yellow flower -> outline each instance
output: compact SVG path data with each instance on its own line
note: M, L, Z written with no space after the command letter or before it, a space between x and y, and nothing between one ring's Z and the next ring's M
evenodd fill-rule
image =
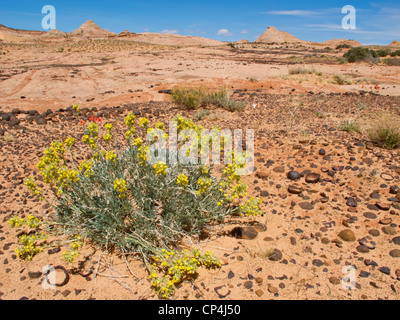
M156 175L165 175L167 174L166 169L169 167L163 162L160 161L156 163L153 167L155 170Z
M68 148L72 148L73 147L75 143L75 139L71 137L69 137L65 140L65 144Z
M125 197L125 193L127 190L126 185L126 181L123 179L116 179L114 182L114 189L118 191L120 199Z
M143 117L141 118L140 119L140 126L146 128L146 130L149 124L149 120L147 118Z
M181 185L182 187L186 187L188 185L189 181L188 177L184 174L183 174L177 177L177 185Z

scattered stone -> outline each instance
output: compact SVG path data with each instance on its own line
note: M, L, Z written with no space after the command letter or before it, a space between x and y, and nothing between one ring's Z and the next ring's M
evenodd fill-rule
M357 202L354 198L350 197L347 199L346 205L348 205L350 207L357 207Z
M232 236L238 239L243 239L250 240L255 239L258 235L258 234L257 230L253 227L247 227L249 226L245 227L236 227L232 230L230 232L231 236Z
M377 215L371 212L366 212L362 215L366 218L369 219L376 219L377 217Z
M279 290L275 287L271 285L268 285L268 291L273 294L277 293L278 291Z
M235 274L231 271L229 271L228 275L228 279L231 279L235 277Z
M391 235L395 235L397 232L396 228L389 226L384 226L383 228L382 226L382 231L386 234Z
M392 219L390 218L383 218L385 219L381 219L379 223L384 225L388 225L392 223Z
M379 270L380 271L385 274L390 275L391 270L389 269L391 268L385 267L380 267Z
M280 250L276 249L273 249L275 250L269 255L268 259L271 261L280 261L282 258L282 254Z
M61 251L61 248L60 247L56 247L56 248L49 249L48 252L49 255L54 254L55 254Z
M393 238L392 241L394 244L399 245L400 245L400 236Z
M341 231L338 236L343 240L349 242L351 242L356 241L356 237L353 231L349 229L348 229Z
M389 211L391 207L391 204L385 203L376 202L378 203L374 204L381 210L385 211Z
M398 249L394 249L389 252L389 253L391 257L396 258L400 258L400 250Z
M33 272L29 271L28 274L29 278L32 279L36 279L40 278L43 274L43 273L39 271L37 272Z
M307 202L303 202L299 203L300 208L302 208L304 210L313 210L314 208L314 207L311 203Z
M255 291L255 294L259 297L263 296L264 293L263 290L259 289Z
M299 194L304 190L300 187L298 187L293 185L289 185L288 188L288 192L294 194Z
M356 250L361 253L367 253L371 250L366 246L364 245L361 245L357 246Z
M296 171L289 171L287 175L288 179L292 180L296 180L300 179L300 173Z
M320 267L324 265L325 264L321 261L322 260L316 259L312 261L312 265L317 266L315 267Z
M340 284L341 283L340 279L336 278L338 277L333 277L333 276L329 278L330 283L336 285Z
M253 286L253 282L249 280L249 281L244 282L244 287L247 289L251 289Z
M321 175L316 173L311 173L306 175L305 180L308 183L316 183L320 181L320 179Z
M274 168L273 167L273 171L277 173L283 173L285 172L285 168L282 166L278 166Z
M263 171L257 171L256 174L257 177L261 179L265 179L269 177L269 174L267 172Z

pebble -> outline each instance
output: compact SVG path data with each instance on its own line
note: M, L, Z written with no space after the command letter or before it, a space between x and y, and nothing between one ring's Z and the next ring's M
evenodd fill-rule
M356 237L353 231L349 229L344 229L346 230L341 231L338 236L343 240L348 242L352 242L356 240Z
M380 267L379 270L380 271L385 274L390 275L391 271L390 268L386 267Z
M288 188L288 192L294 194L300 194L303 190L302 188L297 186L291 185L289 185Z
M307 202L303 202L299 203L300 208L302 208L304 210L313 210L314 208L314 207L311 203Z
M253 286L253 282L249 280L249 281L244 282L244 287L247 289L251 289Z
M258 235L258 234L257 230L253 227L235 227L234 229L230 231L231 236L232 236L238 239L243 239L250 240L255 239Z
M389 226L384 226L383 228L382 226L382 231L386 234L391 235L395 235L397 232L396 228Z
M282 258L282 254L280 250L276 249L275 248L271 255L269 255L268 259L271 261L280 261Z
M320 179L321 175L317 173L311 173L306 175L305 180L308 183L316 183L320 181Z
M400 258L400 250L398 249L394 249L389 252L389 253L391 257L396 258Z
M347 205L350 207L357 207L357 202L354 198L350 197L349 197L346 202L346 206Z
M278 166L274 168L273 167L273 171L277 173L283 173L285 172L285 168L282 166Z
M275 287L271 285L268 285L268 291L273 294L277 293L278 291L279 290Z
M393 238L392 241L394 244L399 245L400 245L400 236Z
M259 297L263 296L264 293L263 290L259 289L255 291L255 294Z
M339 279L336 277L330 277L329 280L331 284L337 285L341 283L340 279Z
M288 179L292 180L296 180L300 179L300 173L296 171L289 171L287 175Z
M42 272L33 272L29 271L28 274L29 278L33 279L37 279L41 277L43 275Z

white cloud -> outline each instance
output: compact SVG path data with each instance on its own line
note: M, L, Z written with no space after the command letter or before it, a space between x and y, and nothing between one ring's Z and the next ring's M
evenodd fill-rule
M306 10L287 10L273 11L263 12L263 14L276 15L300 16L305 16L303 17L311 16L315 16L328 15L339 14L340 16L342 8L324 8L326 9Z
M178 32L178 30L174 29L165 29L161 31L161 33L172 34L177 34Z
M266 12L267 14L276 15L284 15L301 16L305 16L314 15L318 14L314 11L302 10L290 10L286 11L272 11Z
M217 33L217 35L224 36L232 36L233 34L227 29L220 29Z
M249 33L249 30L245 29L240 32L241 34L245 34Z

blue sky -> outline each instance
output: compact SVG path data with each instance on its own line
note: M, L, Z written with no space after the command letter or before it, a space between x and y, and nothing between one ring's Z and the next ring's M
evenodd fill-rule
M267 26L274 26L279 30L286 31L303 40L320 42L335 38L343 38L357 40L364 44L379 44L386 45L395 40L400 40L400 0L373 1L347 0L343 1L321 0L302 1L286 0L276 1L266 0L260 1L256 0L238 1L217 0L193 1L187 0L163 1L159 0L139 1L134 0L128 1L116 0L112 1L92 0L85 1L69 0L49 0L45 1L27 0L3 1L0 6L0 23L13 28L36 30L42 30L41 20L45 16L41 12L43 5L53 5L56 10L56 29L68 32L75 30L88 19L93 20L104 29L119 33L126 29L133 32L165 32L206 37L226 41L234 41L242 39L253 41L266 30ZM353 5L356 9L356 30L344 30L341 26L344 15L340 9L346 5Z

